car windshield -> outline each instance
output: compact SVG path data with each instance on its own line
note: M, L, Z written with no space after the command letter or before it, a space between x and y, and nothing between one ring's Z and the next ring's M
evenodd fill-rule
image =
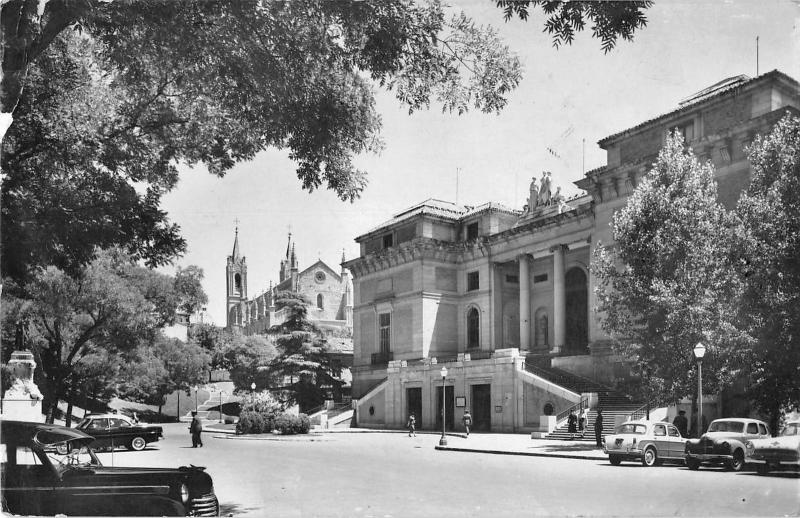
M800 423L790 423L785 427L781 433L782 436L791 436L800 435Z
M69 469L96 466L101 466L100 462L88 445L73 441L69 441L50 445L45 449L45 451L50 461L54 467L60 471L64 471Z
M744 423L737 421L713 421L709 427L708 432L725 432L742 433L744 429Z
M631 434L644 435L646 431L646 426L642 424L633 424L627 423L621 425L617 427L615 433L620 434Z

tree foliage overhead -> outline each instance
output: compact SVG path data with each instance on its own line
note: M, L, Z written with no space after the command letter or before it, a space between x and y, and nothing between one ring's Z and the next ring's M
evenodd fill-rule
M715 392L741 373L750 344L748 335L736 327L736 304L742 291L730 252L733 218L717 200L717 193L711 163L700 164L690 151L685 151L680 134L673 134L668 139L655 164L629 199L626 206L615 213L612 223L614 247L599 246L593 259L592 269L598 279L598 310L603 328L615 339L615 349L623 356L649 367L649 378L668 395L676 399L691 394L696 383L692 349L700 341L708 348L704 362L710 366L703 381L706 389Z
M591 23L592 36L601 40L602 49L606 53L612 50L620 37L631 42L636 30L644 28L648 22L644 12L654 4L652 0L635 1L631 0L621 1L617 0L609 1L521 0L497 0L497 6L504 11L506 20L517 16L524 21L530 17L530 11L540 6L546 17L544 31L552 35L554 48L571 44L577 32L583 31L586 27L587 23Z
M3 47L2 112L14 116L2 147L3 193L3 247L14 254L3 259L3 273L21 279L31 265L52 264L75 271L88 261L94 248L121 245L151 265L162 265L186 249L178 229L159 208L162 196L177 185L177 163L204 164L213 174L223 175L238 162L253 159L257 153L270 147L286 150L297 165L297 176L306 190L328 187L344 200L354 200L366 186L366 174L354 166L354 155L380 149L380 118L375 109L374 84L390 88L411 111L440 102L444 110L498 112L507 102L506 96L521 80L521 64L490 28L478 27L464 14L448 15L439 0L368 2L354 0L328 1L119 0L111 2L48 0L39 14L37 0L10 0L2 4Z
M777 431L778 419L782 412L798 408L800 403L800 284L800 118L796 116L787 116L777 124L771 134L757 137L750 147L749 157L752 168L752 179L749 187L739 200L737 211L740 221L737 234L740 238L736 248L740 271L745 282L745 290L740 314L744 323L749 326L757 340L750 378L750 396L758 408L770 416L772 430Z

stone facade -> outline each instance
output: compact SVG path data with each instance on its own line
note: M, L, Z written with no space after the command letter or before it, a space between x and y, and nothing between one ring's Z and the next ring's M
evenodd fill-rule
M725 80L683 101L676 110L599 141L607 153L607 165L590 171L576 183L586 193L566 201L550 183L549 172L531 182L529 202L520 210L492 203L471 207L430 199L412 207L355 239L361 245L361 256L346 263L354 277L353 327L354 331L353 397L357 399L357 419L360 426L398 428L413 411L421 428L441 427L441 365L447 366L445 397L448 421L458 424L465 408L470 408L475 421L494 431L540 430L542 417L550 411L558 413L580 401L582 396L553 384L525 369L525 358L542 358L547 364L609 386L632 374L626 359L613 354L595 312L595 280L588 267L597 243L612 244L610 223L613 213L622 206L655 159L670 130L679 129L694 152L715 165L721 200L731 207L750 178L745 148L757 134L767 133L785 114L800 112L797 81L775 70L752 80L743 76Z

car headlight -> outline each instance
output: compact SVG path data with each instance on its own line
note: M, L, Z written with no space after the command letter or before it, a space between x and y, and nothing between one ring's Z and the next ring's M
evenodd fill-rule
M181 484L180 490L180 494L181 500L184 504L188 503L189 499L189 490L186 484Z
M728 442L724 442L719 446L721 447L723 451L730 451L730 445Z

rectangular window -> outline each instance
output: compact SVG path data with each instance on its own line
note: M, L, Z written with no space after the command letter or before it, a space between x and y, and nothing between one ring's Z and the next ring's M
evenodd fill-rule
M391 313L383 313L379 315L379 327L380 353L387 353L390 351L391 335Z
M512 284L519 284L519 279L518 275L506 274L505 278L507 283Z
M469 272L467 275L467 291L473 291L479 289L479 272L475 271L476 272Z
M676 131L680 133L683 138L684 143L691 143L694 139L694 121L687 121L679 124L671 129L670 132Z
M474 222L467 226L466 235L466 240L473 240L479 238L479 227L478 222Z
M382 240L382 244L384 249L389 248L393 246L393 236L392 234L388 234L383 236Z
M534 283L538 283L545 282L549 279L547 274L541 274L539 275L535 275L533 279Z

